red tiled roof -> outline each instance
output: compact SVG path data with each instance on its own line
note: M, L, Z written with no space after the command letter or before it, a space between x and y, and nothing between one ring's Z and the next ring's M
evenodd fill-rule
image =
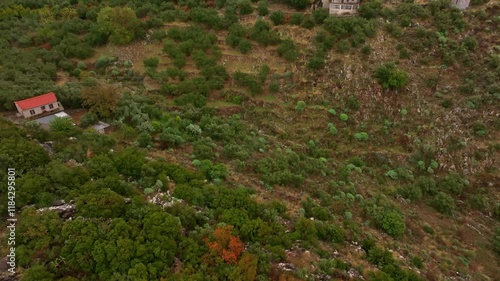
M23 110L31 109L34 108L56 102L58 100L53 92L34 97L18 101L15 102L16 105Z

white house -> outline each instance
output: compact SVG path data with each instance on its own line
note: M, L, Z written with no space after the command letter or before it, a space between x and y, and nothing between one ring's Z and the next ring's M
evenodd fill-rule
M333 15L344 15L355 14L359 8L360 4L360 0L329 0L329 13Z
M470 0L451 0L451 4L457 8L461 10L463 10L469 7L470 3Z
M53 112L57 112L63 110L62 106L57 100L55 95L53 92L34 97L14 102L19 114L25 118L29 118L36 117L43 114Z

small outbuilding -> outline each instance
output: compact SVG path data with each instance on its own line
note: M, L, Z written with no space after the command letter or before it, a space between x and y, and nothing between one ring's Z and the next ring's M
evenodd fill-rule
M107 133L111 126L108 124L101 121L99 121L91 127L99 133L103 134L106 133Z

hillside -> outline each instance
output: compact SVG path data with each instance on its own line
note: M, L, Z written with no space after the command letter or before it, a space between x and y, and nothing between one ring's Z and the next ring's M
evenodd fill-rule
M310 10L308 1L294 0L259 2L242 1L74 0L0 1L0 140L1 182L10 185L9 168L15 168L15 196L5 187L0 198L4 242L0 252L5 257L11 252L8 205L15 200L15 280L489 280L497 280L500 275L500 27L500 2L476 0L464 12L452 7L448 1L365 1L355 16L329 16L326 9ZM57 119L46 128L17 116L14 102L53 91L73 120ZM112 124L111 131L100 135L90 127L99 120ZM0 261L0 268L10 268L7 258ZM1 280L11 280L6 269Z

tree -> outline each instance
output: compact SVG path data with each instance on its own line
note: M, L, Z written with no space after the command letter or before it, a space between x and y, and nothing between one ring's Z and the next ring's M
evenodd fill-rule
M110 117L116 108L118 104L120 99L120 95L116 88L108 85L101 85L97 86L85 88L81 91L81 96L83 100L83 106L90 106L90 111L102 117Z
M302 239L308 241L316 241L317 239L317 230L314 222L306 218L302 217L295 223L295 231L299 233L301 238Z
M97 23L99 27L100 31L108 35L111 42L115 44L120 45L126 44L131 42L135 39L140 23L135 13L131 8L127 7L103 7L100 11L97 17Z
M329 10L327 9L317 9L312 12L312 15L316 24L323 24L324 20L329 16Z
M139 136L138 141L138 145L141 147L147 147L152 145L152 139L151 135L147 132L142 132Z
M43 165L49 162L49 157L43 148L36 144L25 140L21 138L10 138L4 139L3 137L0 146L0 166L4 172L8 168L15 167L17 172L23 173L30 169Z
M147 67L156 68L158 66L159 62L159 58L157 57L151 57L143 60L144 65Z
M434 208L441 213L448 215L451 215L455 207L454 199L449 195L448 194L443 192L439 192L430 203L433 208Z
M376 69L374 73L374 77L379 81L383 88L394 89L401 88L407 84L408 80L408 74L404 71L397 69L394 64L382 64L384 65L379 65Z
M364 18L369 19L371 19L377 17L381 12L383 7L381 1L377 0L372 0L374 1L369 1L361 4L361 5L358 10L359 15Z
M96 123L98 121L98 117L95 113L91 112L87 112L81 117L80 122L80 126L83 128L85 128Z
M97 192L84 195L80 197L76 200L76 206L79 215L83 217L90 218L111 218L120 217L125 211L126 206L125 201L121 196L114 192L110 190L103 189Z
M301 10L305 9L309 4L309 1L307 0L287 0L286 3L293 7L293 8Z
M284 40L283 40L279 46L278 45L277 51L279 55L280 56L284 58L288 61L292 62L296 60L298 55L298 50L294 42L290 39L286 39Z
M28 281L32 280L45 281L50 281L54 280L55 276L54 274L50 272L42 265L36 265L26 270L22 275L21 281Z
M271 21L272 21L274 25L280 25L284 23L285 21L285 15L283 11L279 11L279 10L277 11L273 11L270 15L269 17Z
M238 263L238 267L237 268L230 277L231 281L232 280L251 281L256 280L257 275L258 263L259 260L257 255L251 254L245 252Z
M130 176L135 178L139 178L141 174L142 167L145 163L145 156L143 152L133 147L129 147L121 151L114 157L114 161L116 169L122 174L126 176Z
M233 226L228 225L219 227L214 231L211 238L206 240L207 245L213 253L221 257L226 263L231 264L235 264L240 256L244 250L244 246L243 242L238 238L240 237L232 235Z
M84 195L78 198L76 202L76 206L79 215L89 218L110 218L119 217L123 215L126 209L126 204L123 198L119 195L113 191L104 189L97 192Z
M57 117L51 121L49 126L52 131L57 132L73 133L75 130L74 124L72 119L68 117Z

